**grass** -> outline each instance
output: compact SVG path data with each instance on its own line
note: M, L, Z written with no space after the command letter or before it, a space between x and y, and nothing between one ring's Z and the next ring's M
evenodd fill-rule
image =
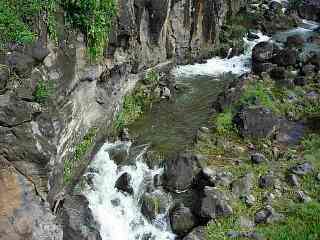
M93 145L95 136L96 136L97 130L96 128L91 128L88 132L84 137L82 141L77 145L76 145L74 153L73 158L69 159L66 159L64 163L64 184L67 185L71 181L73 176L74 176L76 168L80 165L81 160L87 152L89 148Z
M235 127L233 121L233 114L231 110L232 109L227 109L223 112L218 114L214 121L217 133L220 135L228 135L232 132L235 131Z
M295 204L290 206L286 214L287 218L285 222L274 225L269 225L263 226L258 228L258 231L268 239L277 240L318 240L320 237L320 224L319 226L320 218L320 203L316 202L313 202L305 204Z

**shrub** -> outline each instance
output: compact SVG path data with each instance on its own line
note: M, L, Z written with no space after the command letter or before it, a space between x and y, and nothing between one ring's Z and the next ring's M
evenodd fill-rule
M93 60L103 55L103 51L108 41L108 35L112 28L112 24L113 18L116 13L116 4L115 0L69 0L62 3L67 12L69 18L72 24L80 29L86 35L89 55Z

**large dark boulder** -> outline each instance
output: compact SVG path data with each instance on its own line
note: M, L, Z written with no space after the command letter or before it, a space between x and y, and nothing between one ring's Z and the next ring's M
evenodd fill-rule
M8 54L7 54L6 58L6 63L8 66L19 74L22 75L26 73L26 72L30 72L30 71L35 64L36 63L35 59L28 55L18 52L15 51Z
M273 57L274 51L278 48L274 43L270 42L259 42L253 49L252 54L252 58L253 62L265 62L269 61Z
M304 37L302 35L298 34L295 34L287 37L286 45L289 47L293 48L298 47L302 47L304 45L305 41Z
M202 200L201 205L200 216L208 220L231 215L233 212L232 207L228 204L229 198L223 192L215 188L211 187L205 187L204 192L204 197Z
M244 137L261 138L265 138L269 137L273 135L277 129L279 125L279 121L277 117L272 113L272 111L266 108L258 106L248 106L239 111L239 112L235 117L234 121L238 129L240 134Z
M320 19L320 2L317 0L304 0L300 6L299 5L298 11L299 15L303 18L308 20L319 21Z
M196 224L196 219L189 208L185 207L182 205L174 207L170 211L170 221L172 229L172 231L176 234L180 236L183 236L187 234Z
M119 190L121 191L132 195L134 192L132 186L130 185L131 183L131 176L127 173L123 173L118 179L115 184L115 187Z
M298 58L298 54L296 50L292 49L283 49L279 51L278 52L272 59L272 62L280 66L285 66L283 67L291 66L295 65L297 62Z
M179 153L174 156L165 163L164 175L164 183L165 187L171 191L183 191L188 189L192 184L195 178L200 171L200 168L196 165L198 165L199 156L195 155L191 153Z
M66 240L100 240L102 239L99 232L99 226L94 219L91 211L89 207L89 203L85 196L81 195L76 195L72 196L68 195L65 199L63 205L62 213L63 223L63 230L64 234L63 239Z

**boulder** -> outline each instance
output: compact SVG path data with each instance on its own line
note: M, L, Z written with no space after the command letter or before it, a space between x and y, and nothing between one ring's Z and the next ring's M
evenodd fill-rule
M115 187L119 190L123 192L127 193L131 195L134 193L132 186L130 185L131 181L131 176L127 173L123 173L118 179L115 184Z
M75 195L73 196L67 195L64 201L63 206L62 212L63 224L63 239L67 240L102 240L99 230L100 227L94 219L91 211L89 207L89 203L85 196L81 195Z
M297 175L302 176L312 173L314 170L313 166L310 163L306 162L307 163L297 164L297 165L292 167L290 170L292 173Z
M267 223L273 223L277 222L282 221L284 217L283 215L278 213L269 205L264 208L260 210L257 211L255 215L255 222L256 224Z
M307 203L311 201L312 201L311 197L308 196L305 192L301 191L297 191L297 197L299 201L303 203Z
M200 226L201 227L197 227L192 230L188 235L183 238L183 240L206 240L207 238L206 239L207 235L207 232L206 227Z
M277 47L274 43L270 42L259 42L253 49L252 54L252 58L253 62L267 62L272 59L274 52L277 48Z
M180 236L183 236L187 234L196 224L196 220L190 209L181 205L175 207L171 209L169 214L170 216L170 220L172 231L176 234Z
M50 52L49 50L41 40L39 40L34 43L31 48L31 56L38 61L41 62L48 56Z
M301 3L298 9L298 12L301 17L305 19L315 21L319 21L320 19L320 2L317 0L304 0L306 1L302 1L302 5Z
M243 197L250 194L253 187L254 175L253 173L247 173L247 174L232 182L231 187L232 192L235 196L239 197Z
M168 208L170 203L170 199L168 195L165 193L159 190L158 190L151 193L147 193L143 194L142 199L141 211L144 216L151 222L156 219L156 216L160 214L164 214Z
M255 153L251 155L251 159L252 163L256 164L260 164L266 162L267 160L265 156L266 155L264 155L260 153Z
M202 199L200 212L200 216L206 219L217 219L217 218L231 215L233 212L232 207L228 204L229 199L225 194L225 193L215 188L211 187L205 187L204 192L204 198Z
M305 41L304 37L303 36L299 34L295 34L295 35L288 36L287 38L286 45L291 48L298 47L302 47L304 45Z
M276 80L279 81L284 80L288 77L286 69L283 67L276 67L274 68L270 71L270 76L271 78Z
M187 152L185 153L181 153L177 154L170 159L166 161L164 171L164 184L167 189L174 192L177 191L183 191L188 189L192 184L195 178L201 170L198 166L198 162L199 156Z
M270 137L274 134L277 129L279 125L279 121L277 117L268 109L263 107L257 106L246 106L235 115L234 121L239 131L240 135L244 137L259 138L266 138Z
M298 187L300 185L299 182L297 175L293 174L289 174L287 177L287 181L289 184L290 185L296 187Z
M266 72L268 73L272 71L276 66L276 65L270 62L253 62L252 67L253 72L257 74L262 74L260 73Z
M269 188L274 186L274 178L271 174L267 174L269 175L261 176L259 179L259 187L264 189Z

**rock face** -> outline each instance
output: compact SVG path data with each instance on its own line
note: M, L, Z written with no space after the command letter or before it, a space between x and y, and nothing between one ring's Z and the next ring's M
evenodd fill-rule
M62 228L58 223L57 219L51 212L50 207L42 202L41 201L40 197L36 195L36 191L32 182L18 172L8 164L6 167L3 162L0 165L0 232L1 232L0 236L1 240L34 240L38 239L45 240L63 240L63 235Z
M102 240L99 231L99 227L93 218L91 211L88 206L88 200L82 195L76 195L74 196L67 196L64 202L62 211L63 225L63 240L77 240L81 239L86 240Z
M182 236L186 234L194 227L196 223L195 218L192 213L190 209L183 206L179 206L172 209L171 208L170 215L170 221L173 232L178 235L182 235Z

